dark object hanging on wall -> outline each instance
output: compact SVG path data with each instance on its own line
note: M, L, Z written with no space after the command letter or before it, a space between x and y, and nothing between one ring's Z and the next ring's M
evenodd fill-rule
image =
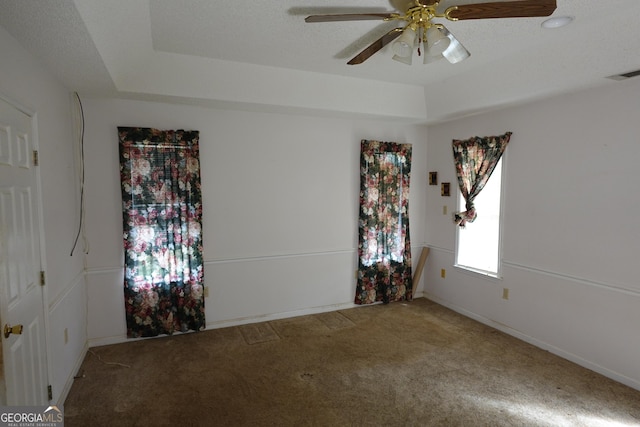
M429 172L429 185L437 185L438 183L438 181L437 172L433 171L435 172Z
M450 195L450 183L446 182L448 183L442 183L441 186L441 196L449 197Z

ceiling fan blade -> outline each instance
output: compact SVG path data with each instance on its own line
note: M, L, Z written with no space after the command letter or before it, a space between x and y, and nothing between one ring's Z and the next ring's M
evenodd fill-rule
M402 34L403 28L395 28L390 31L379 39L374 42L362 51L348 62L349 65L356 65L362 63L389 43L398 37Z
M449 7L447 16L451 19L456 20L499 18L524 17L539 17L551 15L557 7L556 0L515 0L517 1L497 2L493 2L461 5Z
M347 21L370 20L381 20L394 18L398 14L388 13L359 13L357 14L343 14L321 15L312 15L305 18L305 22L309 23L314 22L330 22Z

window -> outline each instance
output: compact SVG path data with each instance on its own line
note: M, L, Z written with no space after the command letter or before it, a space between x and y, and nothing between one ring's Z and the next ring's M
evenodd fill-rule
M464 227L457 227L456 266L492 276L499 277L501 252L500 248L501 216L502 170L502 158L497 164L490 178L480 194L475 198L474 203L478 213L476 219ZM461 210L465 210L465 199L458 190L458 206Z
M205 329L203 284L202 231L202 201L200 185L199 146L199 131L164 131L155 129L119 127L125 261L124 284L127 336L131 338L152 336Z
M360 171L361 175L358 254L359 258L358 279L355 300L355 304L369 304L377 301L388 302L412 299L411 254L409 227L409 191L412 148L410 144L400 144L394 143L362 140L361 148Z

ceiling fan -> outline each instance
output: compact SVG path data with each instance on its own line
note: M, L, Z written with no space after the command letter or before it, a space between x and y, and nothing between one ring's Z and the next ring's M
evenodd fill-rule
M361 64L385 46L395 40L392 46L394 55L393 59L410 65L416 47L419 55L423 54L425 64L444 57L451 63L458 63L471 55L464 47L447 29L443 24L431 21L435 18L443 18L450 21L477 19L526 17L541 17L551 15L556 8L556 0L513 0L473 3L474 0L467 0L468 4L446 5L459 2L453 0L391 0L394 5L399 3L398 9L404 13L358 13L319 15L310 15L304 21L308 23L367 20L400 21L403 25L393 29L368 46L349 61L349 65Z

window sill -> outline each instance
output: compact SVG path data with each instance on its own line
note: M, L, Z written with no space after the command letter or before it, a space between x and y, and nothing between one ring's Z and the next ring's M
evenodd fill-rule
M496 281L502 281L503 278L500 272L496 273L478 269L462 265L455 264L454 267L464 273L478 277L489 279Z

